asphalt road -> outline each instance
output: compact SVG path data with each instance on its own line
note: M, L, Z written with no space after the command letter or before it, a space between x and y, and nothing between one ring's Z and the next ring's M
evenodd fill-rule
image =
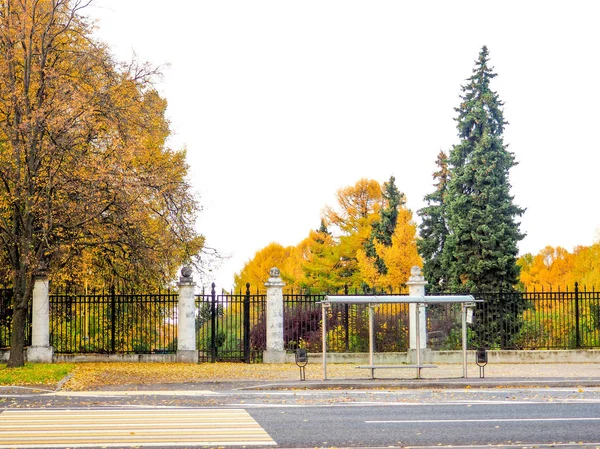
M0 391L0 447L65 447L87 446L92 447L144 447L151 444L155 447L235 447L376 447L437 447L441 446L478 447L493 445L501 447L600 447L600 388L526 388L520 389L394 390L300 391L211 391L207 390L122 392L68 392Z
M417 446L528 445L567 443L586 443L593 446L600 446L600 404L480 404L466 405L426 404L390 405L284 408L280 407L255 409L248 411L263 428L281 447L394 447Z

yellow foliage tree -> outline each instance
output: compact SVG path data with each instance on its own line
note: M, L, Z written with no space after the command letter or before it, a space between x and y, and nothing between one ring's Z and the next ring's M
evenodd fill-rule
M297 249L291 246L286 247L274 242L256 252L253 258L246 263L241 271L234 276L234 287L236 292L246 292L246 283L249 283L253 292L266 293L265 284L269 277L269 270L274 267L280 269L282 281L286 283L286 289L292 288L295 284L295 275L297 271L296 260Z
M526 255L520 259L519 264L521 267L521 282L526 289L540 289L549 290L573 285L576 280L574 276L574 256L562 247L557 247L547 246L534 256Z
M351 288L360 288L363 284L358 266L357 255L369 239L371 234L373 225L379 218L378 214L383 204L383 198L381 186L377 181L362 178L355 185L340 189L337 193L338 208L326 207L324 211L324 220L333 236L335 245L328 255L327 262L332 272L332 287L338 289L346 285Z
M414 265L421 266L422 262L416 246L416 225L413 221L412 212L403 206L399 210L396 227L392 236L392 245L388 246L376 241L375 246L376 252L384 262L387 268L387 274L381 274L375 264L375 258L366 256L366 250L360 249L357 256L360 273L365 282L374 287L387 289L388 288L397 289L404 285L410 276L410 270Z
M305 288L313 290L332 291L336 291L344 285L337 276L335 270L339 262L339 250L337 247L332 235L328 232L323 221L320 230L311 230L308 237L301 242L298 246L299 275L297 277L297 286L300 288Z
M23 366L26 319L36 272L50 270L50 276L57 276L62 267L87 267L101 261L97 274L135 279L164 278L174 275L177 264L192 259L204 240L195 231L195 214L199 207L186 182L185 154L163 148L169 125L164 116L165 104L151 84L156 72L145 65L136 63L122 65L115 61L104 44L95 40L90 24L81 12L90 2L79 0L7 0L0 3L0 249L13 289L14 307L9 366Z
M600 288L600 241L588 247L583 246L579 246L575 248L573 256L573 279L578 282L581 288L589 287L590 288Z

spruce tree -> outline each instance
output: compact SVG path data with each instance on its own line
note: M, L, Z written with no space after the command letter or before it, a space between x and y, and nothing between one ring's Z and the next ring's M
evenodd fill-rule
M450 178L444 203L448 225L450 231L444 250L444 265L448 270L450 287L455 290L482 291L500 290L505 291L512 289L518 282L519 269L516 263L518 251L517 244L524 236L520 231L516 218L522 215L524 210L514 204L510 194L509 171L516 163L513 153L509 152L503 140L503 133L506 123L498 94L490 89L490 81L497 76L489 65L488 50L484 45L466 86L462 86L461 105L455 109L458 113L457 126L460 143L452 148L449 159L450 167Z
M497 75L489 65L488 50L484 45L474 66L473 74L462 88L461 103L458 109L457 126L460 143L452 147L449 157L450 176L444 202L444 206L449 232L443 252L443 266L449 276L449 287L454 291L485 292L496 291L507 292L492 299L485 297L486 318L495 324L494 333L483 335L476 324L474 328L474 344L504 348L512 347L512 337L517 334L523 305L521 295L510 294L518 282L519 270L517 263L518 243L524 236L519 230L518 219L525 211L513 203L514 198L510 195L509 170L516 165L515 158L504 143L503 134L506 125L501 102L497 93L491 90L490 83Z
M375 247L375 241L387 246L392 246L392 237L396 228L398 218L399 208L404 205L406 201L404 193L400 192L395 183L395 177L391 176L389 182L384 182L382 194L384 201L384 206L380 210L380 216L379 220L373 223L370 237L364 246L366 255L375 259L375 265L380 275L387 275L387 267L383 259L377 253Z
M423 260L423 271L428 284L428 290L432 292L445 291L447 283L447 274L442 265L442 254L448 234L448 230L444 210L444 197L446 193L449 175L448 168L448 157L444 151L440 151L436 160L437 170L433 175L435 191L425 196L427 206L418 211L421 221L419 228L420 238L417 242L419 253Z

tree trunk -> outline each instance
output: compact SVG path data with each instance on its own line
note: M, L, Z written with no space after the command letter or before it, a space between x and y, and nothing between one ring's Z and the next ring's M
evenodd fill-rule
M17 295L20 297L15 297L15 303L13 315L10 356L7 365L9 367L19 367L24 366L25 359L24 361L25 340L28 306L27 308L28 301L24 301L23 295Z
M27 280L28 277L23 270L15 276L13 284L13 318L11 334L11 345L10 354L7 366L11 368L24 366L25 362L25 339L28 313L33 291L33 282Z

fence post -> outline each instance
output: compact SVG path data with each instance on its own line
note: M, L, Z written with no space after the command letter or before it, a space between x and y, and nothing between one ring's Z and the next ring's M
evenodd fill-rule
M283 291L284 284L280 277L280 270L276 268L272 268L269 272L269 280L265 284L267 291L266 350L263 353L263 363L285 363L283 307Z
M216 322L217 314L217 308L215 284L214 281L211 286L211 362L215 364L217 357L217 351L216 328L217 320Z
M425 296L425 286L427 283L421 273L421 269L417 266L413 266L411 269L411 276L406 284L409 287L409 296ZM417 304L409 304L409 315L410 321L409 327L410 343L409 347L411 351L409 353L415 352L417 349L417 334L416 330ZM426 348L427 339L426 318L426 308L424 304L419 304L419 349L423 349Z
M177 362L198 363L198 354L196 346L196 331L195 326L196 320L195 311L196 313L194 290L195 284L193 280L191 267L186 266L181 269L181 276L178 285L179 289L178 306L178 311Z
M46 270L40 270L34 277L34 285L32 303L32 344L27 350L27 359L29 362L52 363L54 350L49 341L49 282Z
M251 363L250 344L250 283L246 283L246 292L244 298L243 322L244 336L244 359L245 363Z
M576 342L576 348L580 349L581 345L580 324L579 299L579 295L578 284L576 281L575 286L575 320Z
M345 302L344 307L344 319L345 339L345 351L349 353L349 304ZM347 297L348 293L348 287L347 283L344 287L344 293Z
M117 323L116 316L116 298L115 287L113 284L110 291L111 293L111 352L113 355L116 351L116 327Z

